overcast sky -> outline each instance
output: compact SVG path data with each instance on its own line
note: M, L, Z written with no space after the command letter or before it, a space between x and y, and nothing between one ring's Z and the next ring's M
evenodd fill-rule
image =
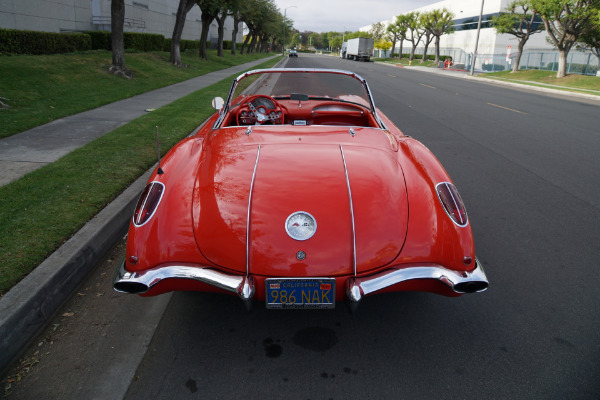
M282 15L285 11L286 17L294 21L294 27L300 31L326 32L331 31L356 31L361 27L377 22L390 19L395 16L410 10L435 3L441 0L274 0Z

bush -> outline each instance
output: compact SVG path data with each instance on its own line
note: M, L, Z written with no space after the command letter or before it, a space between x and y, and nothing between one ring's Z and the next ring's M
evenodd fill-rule
M598 67L593 65L581 64L571 63L567 63L567 73L580 74L588 73L586 75L595 75L598 70ZM558 62L552 62L547 64L547 65L544 69L554 71L558 71ZM586 70L587 67L587 72Z
M180 39L180 51L182 52L193 49L199 49L200 47L200 41L188 40ZM170 37L169 39L165 39L163 46L163 51L168 52L172 51L171 50L171 44L172 40Z
M89 35L81 33L58 33L31 31L25 31L9 29L0 29L0 53L5 54L25 54L42 55L91 50L91 39Z
M150 51L162 51L164 46L165 39L163 35L158 34L140 33L128 32L124 32L124 47L127 49L132 49L145 52Z
M505 70L505 65L499 64L483 64L482 66L482 70L485 71L501 71Z
M111 33L107 31L85 31L84 33L89 35L91 38L91 45L92 50L104 50L111 51L112 48L111 43Z

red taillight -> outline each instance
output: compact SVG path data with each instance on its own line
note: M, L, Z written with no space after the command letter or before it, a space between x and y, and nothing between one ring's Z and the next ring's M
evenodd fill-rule
M456 224L462 227L466 226L468 222L466 210L462 200L455 186L448 182L442 182L435 187L439 198L446 212Z
M146 186L137 203L133 218L133 222L135 226L141 226L147 222L151 218L158 206L162 197L164 190L164 185L159 182L149 182Z

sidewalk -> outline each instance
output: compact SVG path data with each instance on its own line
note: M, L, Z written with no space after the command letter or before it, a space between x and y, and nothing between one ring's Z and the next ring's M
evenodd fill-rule
M137 199L150 174L149 170L89 222L69 240L0 299L0 374L5 371L28 343L41 331L59 308L69 298L102 257L125 233ZM73 150L144 114L147 108L159 108L193 92L262 63L270 58L265 58L208 74L62 119L50 123L7 138L0 141L0 166L4 171L0 185L18 179L27 173L54 161ZM139 351L146 351L141 346Z
M169 86L145 93L91 110L53 121L49 123L0 140L0 170L4 171L0 178L0 186L5 185L36 169L55 161L70 152L119 127L145 114L147 109L159 108L193 92L202 89L230 76L236 74L270 59L265 58L259 60L217 71Z

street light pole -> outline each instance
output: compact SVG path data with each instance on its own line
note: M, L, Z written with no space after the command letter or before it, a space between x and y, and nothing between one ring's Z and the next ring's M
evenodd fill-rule
M297 8L297 6L290 6L284 9L283 30L283 37L282 52L283 57L285 54L285 37L286 19L286 12L288 8Z
M482 0L481 4L481 8L479 18L477 31L475 47L475 51L473 55L473 58L470 71L470 76L473 76L474 73L475 63L477 55L478 48L478 44L480 33L484 4L484 0Z

